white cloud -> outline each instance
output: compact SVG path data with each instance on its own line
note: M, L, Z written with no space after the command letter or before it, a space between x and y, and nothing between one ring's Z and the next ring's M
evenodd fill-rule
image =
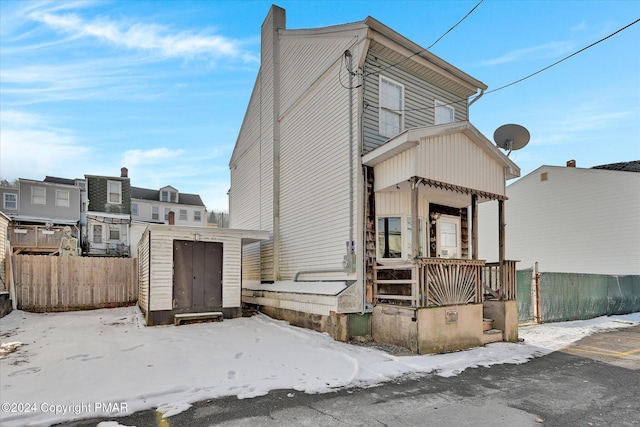
M110 20L109 18L99 18L88 21L73 13L59 14L39 11L35 11L29 15L31 19L44 24L50 28L70 35L75 38L92 37L120 47L156 52L164 57L179 57L192 59L198 57L224 57L238 59L244 62L258 63L258 57L240 48L240 42L224 37L203 32L199 34L183 31L172 34L168 28L154 24Z
M85 159L89 152L88 148L78 141L72 132L66 129L51 126L47 120L40 116L18 111L2 111L0 115L0 175L5 179L25 178L40 179L47 175L67 175L68 171L77 169L77 165L84 163ZM29 176L24 176L25 171L29 172Z

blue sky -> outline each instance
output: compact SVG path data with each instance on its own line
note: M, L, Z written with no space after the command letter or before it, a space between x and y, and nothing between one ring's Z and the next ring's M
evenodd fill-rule
M42 179L47 175L74 178L90 174L118 176L122 166L128 167L133 186L156 188L170 184L183 192L200 194L208 209L226 210L229 185L229 161L259 68L260 27L273 1L86 1L51 2L0 0L0 178L11 180L18 178ZM532 135L528 146L510 155L525 175L542 165L562 165L574 158L580 167L640 159L640 23L537 75L505 89L484 95L470 110L470 121L492 141L495 129L506 122L526 126ZM431 52L495 89L529 75L597 41L640 18L640 1L506 1L484 0L470 16L431 48ZM428 47L471 10L479 1L369 1L282 1L274 3L287 10L287 29L309 28L361 21L370 15L421 46Z

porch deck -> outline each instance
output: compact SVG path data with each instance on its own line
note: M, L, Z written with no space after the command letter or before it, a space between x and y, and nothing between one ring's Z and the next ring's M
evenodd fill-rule
M516 290L516 261L505 260L502 267L497 263L488 263L483 260L435 258L420 258L412 262L378 264L375 268L373 292L374 303L384 303L418 308L466 304L479 304L486 300L515 300Z

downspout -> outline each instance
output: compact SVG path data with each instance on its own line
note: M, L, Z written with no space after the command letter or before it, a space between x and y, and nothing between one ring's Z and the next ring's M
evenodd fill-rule
M475 103L477 101L484 95L485 89L481 89L480 95L479 93L468 105L469 108L473 103Z
M348 128L349 138L349 194L350 198L349 203L349 219L350 223L349 228L349 241L351 245L351 250L353 254L354 230L353 223L354 209L353 196L354 192L353 177L354 172L353 159L353 122L352 118L353 112L353 105L352 92L353 90L352 55L350 51L346 50L344 54L348 61L349 87L348 95L349 97L348 104L349 124Z

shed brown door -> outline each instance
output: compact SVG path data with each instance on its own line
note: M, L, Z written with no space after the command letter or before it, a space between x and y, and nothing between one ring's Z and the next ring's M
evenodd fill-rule
M173 240L173 262L174 266L173 287L176 309L180 310L201 311L215 308L220 309L222 305L222 274L223 244L216 242L200 242Z

